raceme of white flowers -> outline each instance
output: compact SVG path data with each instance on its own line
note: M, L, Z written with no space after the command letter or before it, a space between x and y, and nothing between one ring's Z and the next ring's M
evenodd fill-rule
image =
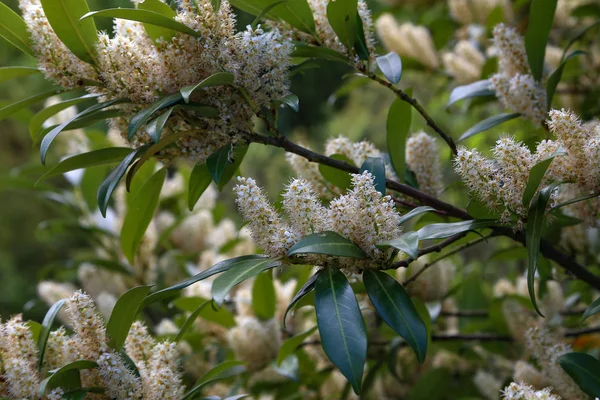
M507 0L478 0L474 1L470 0L448 0L448 7L453 18L464 25L475 24L485 25L486 24L491 13L498 8L502 8L506 20L512 20L512 8L510 2Z
M484 55L474 44L467 40L461 40L456 45L453 51L442 54L442 62L447 72L460 84L467 84L481 79L482 69L486 60Z
M502 392L502 400L559 400L561 398L551 393L551 389L546 388L542 390L537 390L533 387L522 383L511 382Z
M398 225L400 215L395 209L393 200L388 196L383 196L375 189L373 176L367 171L361 174L352 174L352 189L331 201L328 208L322 205L310 183L302 179L294 179L288 186L283 195L283 205L288 221L283 218L269 202L262 190L252 178L238 178L239 183L235 188L238 207L244 219L248 221L254 242L269 255L275 257L285 255L292 246L305 236L325 231L333 231L349 239L358 245L370 259L360 260L343 258L335 261L333 265L354 270L369 268L379 268L390 260L393 251L377 249L376 243L397 237L401 231ZM317 265L325 265L331 257L311 257L311 262Z
M461 146L455 159L455 170L476 197L490 209L502 211L502 220L508 222L512 213L519 218L525 218L529 206L523 204L522 199L532 167L537 163L546 159L559 151L565 151L566 155L556 155L546 172L541 187L552 182L570 182L577 187L575 192L584 195L593 193L600 189L600 162L598 156L600 145L600 132L593 126L585 126L574 113L563 109L550 111L547 123L550 130L555 135L555 140L544 140L537 144L536 152L531 152L525 145L510 138L499 139L492 150L493 159L487 158L475 149L469 150ZM569 185L566 190L574 191L573 186Z
M492 88L503 105L507 108L521 114L538 125L545 120L547 107L546 92L541 83L535 80L531 73L527 58L524 41L514 28L508 27L501 23L495 26L493 33L493 42L497 52L498 60L498 72L491 77Z

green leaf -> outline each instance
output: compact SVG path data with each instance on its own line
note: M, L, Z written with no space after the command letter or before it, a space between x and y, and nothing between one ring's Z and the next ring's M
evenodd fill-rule
M126 102L126 99L116 99L96 104L80 112L72 118L57 126L47 133L43 138L40 147L40 155L42 164L45 164L46 156L51 144L58 135L68 126L75 121L92 115L98 111L102 110L114 105Z
M316 326L304 332L290 338L285 341L281 346L278 354L277 361L278 366L289 356L294 353L298 346L302 344L306 338L307 338L318 328Z
M159 0L145 0L137 5L138 9L154 12L162 15L170 20L174 20L177 14L169 5ZM156 43L160 38L169 41L176 36L176 32L174 30L144 22L144 27L149 37Z
M527 184L523 194L523 204L525 208L529 208L531 201L538 189L547 170L555 157L559 156L563 156L567 154L563 148L560 148L547 158L536 163L531 169L529 175Z
M89 12L81 17L82 20L92 17L94 18L99 17L116 18L140 22L169 29L170 30L187 34L194 37L198 37L200 34L187 26L155 11L140 9L112 8L98 11Z
M600 313L600 297L599 297L590 304L586 309L582 316L581 322L583 322L588 318L593 315Z
M36 185L42 180L71 171L95 166L111 164L119 162L131 152L130 148L112 147L110 148L100 149L76 155L66 158L43 175L36 181Z
M54 321L60 310L65 303L65 299L61 299L55 303L48 311L43 319L38 340L38 346L37 346L39 355L38 362L38 369L41 370L43 364L46 347L47 343Z
M220 181L218 185L219 190L222 190L226 184L230 181L237 172L241 164L244 159L248 149L250 145L238 144L233 147L233 151L230 155L230 161L225 167L220 176Z
M448 102L446 105L446 108L461 100L468 98L486 96L492 96L496 93L491 88L491 83L489 79L486 79L471 83L466 85L458 86L451 91Z
M396 52L391 52L384 56L380 56L376 58L377 65L384 75L391 83L396 84L401 80L402 74L402 62L400 57Z
M433 208L428 206L421 206L415 208L406 214L402 216L399 220L398 225L401 225L413 218L424 213L429 212L433 212L437 211Z
M271 9L266 15L268 19L285 21L296 28L304 32L311 34L315 34L315 24L313 14L306 0L288 0L283 4ZM231 0L230 3L234 6L253 15L260 15L265 9L273 4L278 2L278 0Z
M234 80L234 74L227 72L218 72L203 80L197 84L184 87L180 90L181 96L186 103L189 103L191 95L197 90L202 88L218 86L227 85L233 84Z
M221 275L215 279L212 285L212 293L214 301L219 305L221 305L225 297L233 287L240 283L257 275L263 271L269 269L279 266L282 262L277 259L268 258L264 259L251 259L235 265L230 268Z
M291 94L279 99L278 99L273 102L275 106L280 105L285 105L297 112L299 111L299 100L298 96L294 94Z
M314 290L316 281L318 274L313 274L307 281L296 294L287 307L284 313L283 320L283 324L284 330L286 327L286 318L289 311L293 309L296 304L303 298Z
M227 329L230 329L236 326L236 324L233 313L224 307L217 309L213 307L206 307L201 309L198 316L205 320L213 322L222 326ZM173 301L172 305L182 310L189 312L194 312L200 305L207 300L199 297L182 297Z
M390 246L394 248L402 251L409 255L415 261L418 257L419 236L418 232L407 232L397 238L390 240L378 243L377 244L378 247L388 247Z
M233 144L230 143L222 147L217 150L208 157L206 161L206 165L211 174L213 180L216 184L220 184L223 173L225 169L229 162L230 156L233 150Z
M39 392L41 398L48 392L57 387L61 387L65 377L69 378L69 371L76 371L97 368L97 363L92 361L84 360L78 360L63 366L54 372L40 383L40 388Z
M37 68L32 67L16 66L11 66L7 67L0 67L0 83L16 78L37 74L39 74L42 72ZM1 33L1 27L0 30Z
M121 248L126 258L133 264L135 255L138 249L145 232L149 225L154 215L159 202L159 197L167 172L166 168L162 168L151 177L140 189L133 198L127 209L121 230Z
M438 223L425 226L418 231L419 238L420 240L433 239L443 239L465 232L482 228L486 228L498 223L494 220L470 220L451 223Z
M365 35L363 22L358 12L357 11L355 15L356 21L356 36L354 45L354 49L359 57L360 60L369 60L370 52L367 44Z
M177 335L176 334L175 342L179 342L188 329L190 328L204 308L210 304L212 300L206 300L200 304L190 315L186 320L180 329Z
M339 270L328 267L319 271L315 287L315 305L317 321L323 349L331 362L338 368L351 384L356 394L360 394L367 349L367 331L354 293L344 274Z
M357 22L356 17L358 4L358 0L338 0L334 1L330 1L327 5L327 17L330 24L340 41L346 48L349 52L353 48L357 35Z
M30 121L29 128L30 137L35 141L43 127L44 122L61 111L80 103L99 97L99 95L93 94L88 94L83 96L72 99L62 101L45 108L40 111L33 116Z
M224 379L247 372L243 362L239 361L225 361L211 369L196 382L195 386L187 393L184 396L182 400L193 399L198 392L206 385L217 380Z
M464 140L476 134L490 129L496 126L508 121L516 118L520 116L520 113L504 113L497 115L493 116L479 122L474 125L466 131L460 136L459 141Z
M198 164L194 167L192 171L189 179L188 194L188 207L191 212L201 196L209 186L212 181L212 177L210 171L205 163L203 164Z
M183 96L178 92L163 97L158 100L146 108L134 115L130 121L128 131L128 138L131 139L138 130L148 122L154 113L163 109L171 106L181 101Z
M386 191L386 184L385 163L381 157L368 157L363 163L360 170L361 175L365 171L369 171L374 177L374 185L377 190L385 197Z
M363 273L363 280L367 293L377 312L388 325L405 340L413 349L420 363L424 362L426 355L428 338L425 324L421 318L406 291L394 278L383 272L372 270L365 270Z
M524 40L529 65L533 76L536 81L540 82L543 74L545 52L549 34L551 29L557 4L557 0L531 0L529 15L530 16Z
M354 258L359 259L367 259L366 254L358 246L348 239L332 231L326 231L306 236L289 249L287 255L290 256L301 254L323 254L328 255Z
M255 279L252 290L252 306L255 314L259 319L268 320L274 317L276 310L276 295L271 272L260 274Z
M341 189L345 190L352 186L352 182L351 177L349 173L320 163L318 167L321 174L328 182ZM345 162L351 165L354 165L350 159L344 155L340 154L334 154L329 157L336 160Z
M526 231L526 243L528 258L527 283L530 297L535 310L540 316L544 316L539 309L536 301L534 287L535 274L537 269L542 231L544 225L546 209L552 192L558 184L555 183L542 189L535 200L533 200L528 212Z
M23 19L9 7L0 1L0 35L10 43L28 55L35 57L34 53L30 46L30 35L28 31L27 26Z
M571 59L577 56L587 54L583 51L579 50L574 50L576 51L571 52L568 56L564 57L559 66L550 76L548 79L546 87L547 99L548 108L551 109L552 100L554 96L556 89L561 80L564 68L567 62Z
M97 194L98 206L103 216L106 217L106 212L110 198L115 189L127 170L136 159L144 154L148 149L147 145L138 149L132 150L121 162L116 168L112 170L99 187Z
M398 98L396 98L390 107L387 118L387 148L390 158L391 163L397 175L401 180L405 175L405 153L406 141L410 132L412 120L412 107L407 103Z
M83 61L93 64L96 57L96 52L95 47L98 40L98 36L95 24L93 20L79 20L82 16L89 12L89 8L85 0L40 0L46 16L55 33L71 52Z
M116 118L120 117L124 115L124 111L117 109L109 109L111 110L99 111L94 112L89 115L78 118L67 124L61 131L68 131L82 128L87 127L96 123L110 119ZM31 139L36 143L51 131L60 125L54 125L47 128L44 128L37 137Z
M143 307L147 306L155 302L172 297L177 295L178 292L193 284L216 274L227 271L232 268L238 265L243 264L249 261L256 261L269 259L263 255L246 255L222 261L214 265L208 269L181 282L151 294L144 300Z
M113 309L106 327L106 332L109 339L109 346L115 350L120 351L124 344L132 323L133 323L144 300L151 289L152 285L136 286L129 290L119 297Z
M565 371L577 384L584 392L593 398L600 397L600 376L597 371L600 371L600 361L588 354L572 352L564 355L559 358L559 364Z
M269 5L260 12L252 22L250 25L252 29L256 29L257 25L262 21L263 21L266 16L273 8L286 2L288 0L281 0L273 3Z
M24 99L10 104L0 108L0 122L11 116L18 111L22 109L46 99L52 96L67 92L64 90L51 90Z
M340 62L346 64L348 60L346 56L338 52L328 48L308 45L302 42L295 42L295 48L291 55L292 57L305 58L319 58L331 61Z

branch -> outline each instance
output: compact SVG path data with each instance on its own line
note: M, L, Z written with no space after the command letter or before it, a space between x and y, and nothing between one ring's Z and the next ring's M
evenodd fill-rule
M485 318L489 317L489 312L486 310L461 310L457 311L441 311L439 315L441 317L448 317L471 318ZM572 310L563 310L559 313L563 316L572 316L577 315L579 316L584 313L585 309L576 309ZM532 311L531 314L537 316L538 314L534 311Z

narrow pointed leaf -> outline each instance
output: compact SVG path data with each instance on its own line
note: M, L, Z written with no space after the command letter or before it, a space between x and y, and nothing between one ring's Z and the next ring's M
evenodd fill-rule
M56 317L61 309L64 305L66 300L65 299L61 299L54 304L48 311L45 316L43 320L38 339L38 345L37 345L39 357L38 360L38 369L42 370L41 369L43 365L45 352L48 339L53 325Z
M292 57L307 58L319 58L331 61L346 63L348 61L346 56L340 53L330 49L322 47L308 45L302 42L295 43L295 48L291 55Z
M83 360L78 360L63 366L54 372L40 383L40 396L42 397L48 392L54 388L58 387L59 383L64 375L69 373L69 371L76 371L88 369L93 369L98 367L97 363L93 361Z
M186 86L180 90L181 95L183 99L186 103L189 103L190 97L193 93L199 89L203 88L216 86L229 85L233 84L234 80L234 74L227 72L218 72L208 77L199 83L195 85Z
M98 97L100 95L88 94L77 98L62 101L45 108L40 111L33 116L30 121L29 128L30 137L35 140L43 128L44 122L61 111L78 104Z
M376 61L379 68L385 76L391 83L396 84L401 80L402 74L402 62L400 57L396 52L391 52L386 55L377 57Z
M139 129L143 127L152 117L154 113L163 109L171 106L181 101L182 99L180 92L165 96L161 98L151 105L133 116L129 124L128 133L128 138L131 139Z
M217 380L224 379L246 372L246 369L241 361L225 361L210 370L198 380L193 388L185 394L182 400L193 399L199 392L206 385Z
M40 0L46 16L55 33L71 52L83 61L93 64L96 57L96 53L95 46L98 40L98 36L95 24L93 20L80 21L80 17L89 12L89 8L85 0Z
M128 207L121 230L121 238L120 242L123 253L130 263L133 264L134 259L145 232L154 216L159 200L160 193L165 179L167 170L163 168L151 177L139 190L135 195Z
M325 268L318 272L315 288L315 305L317 321L323 349L331 362L336 366L349 381L355 393L360 394L367 349L367 331L355 296L345 276L340 270L332 268Z
M203 307L198 314L198 317L217 324L225 328L230 329L236 325L235 321L235 317L231 311L224 307L217 309L210 307ZM203 303L207 301L201 297L181 297L172 301L172 305L186 312L194 312ZM212 305L212 299L207 302Z
M363 163L361 167L360 172L369 171L374 177L375 188L385 197L386 191L386 184L385 163L381 157L368 157Z
M0 2L0 35L10 43L28 55L35 57L34 53L30 46L30 35L26 24L22 18L4 3Z
M16 78L32 75L39 74L42 72L38 68L30 67L11 66L7 67L0 67L0 83Z
M451 223L438 223L425 226L418 231L419 237L420 240L433 239L443 239L461 233L482 228L486 228L496 224L496 220L470 220Z
M266 18L274 20L282 20L302 31L311 34L315 34L315 24L312 11L306 0L287 0L286 2L276 7L272 7L266 15ZM268 7L280 0L231 0L230 3L234 6L239 8L255 16L259 15Z
M536 81L541 81L543 73L546 47L550 30L552 26L557 5L557 0L532 0L529 12L529 20L524 38L528 61L532 74Z
M252 289L252 305L255 315L262 320L268 320L274 317L276 310L276 295L272 276L270 272L266 272L258 275L255 280Z
M192 325L203 310L205 308L211 303L211 300L206 300L198 306L188 317L180 329L175 338L175 343L179 342L187 331Z
M552 102L556 89L562 78L562 75L567 62L573 58L577 56L587 54L583 51L579 50L576 50L572 52L562 60L558 68L552 73L548 79L546 86L546 95L548 107L551 108Z
M16 112L31 105L35 104L48 98L52 96L60 94L66 92L65 90L51 90L24 99L10 104L0 108L0 122L11 116Z
M543 160L538 162L531 168L526 187L523 194L523 207L529 208L531 201L540 185L545 174L550 165L555 157L559 156L563 156L567 154L565 150L560 148L547 158Z
M356 36L354 45L354 49L356 52L360 60L368 60L370 56L370 52L367 43L364 29L364 25L362 19L360 15L357 11L355 15L356 23Z
M468 98L484 96L492 96L495 92L491 88L491 82L487 79L460 86L453 89L450 95L446 108L461 100Z
M581 322L584 322L585 320L593 315L600 313L600 297L599 297L590 304L586 309L582 316Z
M316 326L304 332L290 338L285 341L281 346L278 354L277 361L278 366L290 355L294 353L298 346L302 344L306 338L307 338L318 328Z
M257 275L263 271L279 266L282 262L277 259L267 258L266 259L256 260L248 260L235 265L216 278L212 286L212 293L214 301L219 305L222 304L225 297L233 287L240 283Z
M572 352L564 355L559 358L559 364L584 392L593 398L600 397L600 376L597 371L600 371L600 361L589 354Z
M387 118L387 148L390 158L391 163L397 176L401 179L405 176L406 167L405 164L405 158L406 142L410 131L412 120L412 107L407 103L398 98L396 98L390 107Z
M119 297L113 309L106 326L106 332L109 339L109 346L115 350L120 351L124 344L132 323L134 322L143 301L146 297L151 289L152 285L136 286L129 290Z
M297 112L299 111L299 100L298 96L294 94L290 94L280 99L274 101L273 103L276 105L285 105Z
M323 164L319 164L318 168L320 173L328 182L337 187L343 190L348 189L352 184L351 176L348 172L342 171L336 168L328 166ZM348 164L353 165L353 163L347 156L340 154L332 154L330 158L348 163Z
M188 207L191 212L194 208L194 207L201 196L210 185L212 181L212 177L210 172L206 164L197 164L193 169L190 176L189 180L188 193Z
M81 17L82 20L86 20L91 17L95 18L97 17L116 18L140 22L165 28L178 32L184 33L197 38L200 34L187 26L168 17L160 13L148 10L140 9L110 8L98 11L89 12Z
M146 126L146 132L150 137L154 143L159 143L160 139L165 126L172 113L177 107L172 107L166 111L158 117L148 122Z
M303 254L321 254L362 259L367 259L366 254L358 246L348 239L335 232L329 231L317 233L306 236L289 249L288 256Z
M206 164L211 174L213 180L216 184L220 184L223 173L229 162L231 154L233 150L233 144L227 144L216 151L207 158Z
M357 34L357 22L356 17L358 4L358 0L335 0L337 1L332 1L327 4L327 16L329 23L335 32L340 41L348 50L353 49Z
M314 290L316 281L318 274L313 274L295 295L287 307L284 313L283 320L283 324L284 330L286 327L286 318L289 311L293 309L296 304L303 298Z
M262 21L263 21L267 14L274 8L279 5L283 4L288 0L280 0L270 4L261 11L256 17L250 25L252 29L256 29L257 25Z
M224 187L233 177L237 173L240 166L246 155L249 145L240 144L236 144L233 148L230 158L229 163L225 167L222 172L219 179L218 186L219 190L222 190Z
M437 211L433 208L428 206L421 206L415 208L406 214L401 217L398 223L400 225L401 225L413 218L424 213L429 212L433 212Z
M387 274L376 270L365 270L363 274L363 279L367 293L377 312L388 325L405 340L414 350L418 360L423 363L426 356L428 338L425 324L421 318L406 291L397 281Z
M145 0L137 5L138 9L150 11L158 13L173 21L177 14L169 5L159 0ZM144 27L149 37L155 42L161 38L164 40L170 41L177 33L176 31L160 26L148 23L144 23Z
M496 126L508 121L517 118L522 114L516 113L505 113L490 117L477 123L470 128L462 134L458 141L464 140L476 134L490 129Z
M418 259L419 236L418 232L407 232L399 237L394 239L378 243L377 244L378 247L386 247L390 246L394 248L402 251L409 255L413 260Z

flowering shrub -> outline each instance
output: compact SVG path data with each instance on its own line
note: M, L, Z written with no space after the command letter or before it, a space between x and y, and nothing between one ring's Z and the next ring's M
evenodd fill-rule
M351 398L396 399L580 399L600 397L597 314L600 310L597 248L600 183L597 56L598 4L594 0L451 1L255 0L140 0L127 7L90 11L85 0L19 0L20 15L0 2L0 37L37 61L37 67L0 67L0 82L38 73L54 86L51 90L0 108L0 121L43 100L46 105L29 119L29 130L44 163L57 155L62 158L30 183L28 173L13 173L22 185L65 206L64 217L46 224L78 231L85 244L69 250L65 267L42 274L36 290L48 309L41 322L17 313L0 323L0 397L14 399L232 399ZM359 98L370 90L378 91L377 107L391 98L383 135L361 139L331 131L323 144L302 145L282 122L308 102L291 89L313 67L346 77L346 83L330 99ZM283 150L292 178L263 188L266 175L281 166L255 162L258 144ZM113 18L113 29L98 32L95 20ZM256 179L240 173L252 163ZM92 127L106 121L106 135ZM467 117L473 125L457 136ZM350 110L351 126L361 115ZM367 122L379 128L375 112Z

